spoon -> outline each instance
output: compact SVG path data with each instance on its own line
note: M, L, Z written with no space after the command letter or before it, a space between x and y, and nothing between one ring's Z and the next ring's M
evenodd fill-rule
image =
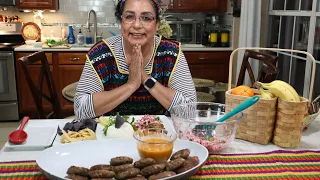
M226 120L240 112L248 108L253 105L257 102L259 101L260 97L258 96L254 96L250 98L243 102L231 111L223 116L223 117L216 121L217 122L222 122Z
M10 133L9 137L9 141L12 143L16 144L20 144L22 143L26 140L28 136L27 134L23 129L29 120L29 117L27 116L25 116L22 120L21 124L18 130L16 130L11 133Z

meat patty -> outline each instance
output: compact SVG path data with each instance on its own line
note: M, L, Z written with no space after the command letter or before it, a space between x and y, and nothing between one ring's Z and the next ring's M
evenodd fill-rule
M90 180L113 180L113 178L93 178Z
M190 150L188 149L182 149L176 152L171 156L170 160L174 160L180 158L184 158L184 159L188 158L190 154Z
M136 168L132 168L128 169L128 170L117 173L115 177L118 180L122 180L130 178L137 176L140 172L140 169Z
M103 164L97 164L99 165L95 165L90 168L90 171L99 170L107 170L112 171L113 170L111 165Z
M177 158L179 159L172 160L168 162L167 162L166 166L166 170L168 171L172 171L178 168L183 165L183 164L185 161L185 159L181 158Z
M134 163L134 167L141 169L143 169L145 167L149 166L153 164L156 164L156 161L152 158L143 158L139 160Z
M161 172L150 176L149 179L150 180L155 180L164 178L176 175L176 173L172 171L163 171L165 172Z
M68 168L67 173L68 174L73 174L83 176L87 176L88 178L89 174L88 174L90 170L87 168L75 166L72 166Z
M113 171L116 173L124 171L130 168L133 168L134 167L133 164L121 164L123 165L113 166Z
M115 176L115 172L107 170L93 170L95 171L90 171L89 174L90 177L93 178L111 178Z
M196 156L192 156L194 157L190 157L184 161L183 165L174 171L178 174L184 172L198 165L199 163L199 158Z
M84 176L82 176L74 174L68 174L66 177L66 178L74 180L88 180L88 177Z
M125 164L131 164L133 161L133 159L129 157L125 156L117 156L119 157L112 158L110 161L110 165L115 166Z
M159 164L154 164L146 167L141 170L141 175L145 176L146 177L151 175L156 174L160 172L165 169L166 165L165 163L161 163Z

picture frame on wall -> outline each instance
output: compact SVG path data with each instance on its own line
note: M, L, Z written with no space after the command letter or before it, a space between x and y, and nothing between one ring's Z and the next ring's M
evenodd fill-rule
M233 2L233 17L240 17L241 11L241 0L232 0Z

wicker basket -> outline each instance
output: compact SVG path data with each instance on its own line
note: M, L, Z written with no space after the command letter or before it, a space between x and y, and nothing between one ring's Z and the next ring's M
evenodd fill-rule
M243 111L244 116L240 121L239 128L237 129L236 138L237 138L261 144L268 144L271 140L273 136L274 125L276 114L277 98L269 100L265 99L261 99L254 105ZM244 101L248 99L249 97L242 96L236 95L231 94L231 90L226 92L226 105L230 106L233 109ZM226 107L226 111L228 112L231 110Z
M231 89L232 71L233 60L236 53L240 50L266 50L276 52L291 52L304 54L308 57L307 60L311 61L312 65L309 93L309 99L303 99L302 103L296 102L289 102L289 103L279 100L278 104L279 108L277 119L277 127L275 127L274 143L282 147L296 147L300 144L301 132L303 127L315 119L317 116L316 114L308 115L306 117L307 107L308 103L311 103L314 82L315 76L316 62L314 58L310 53L303 51L288 49L267 48L255 47L251 47L247 48L238 48L233 51L230 56L229 67L228 90L226 94L226 99L237 99L229 93ZM242 132L242 129L249 129L245 132L250 133L251 136L256 135L260 132L260 129L255 129L251 128L252 132L250 132L249 123L246 121L247 117L246 116L239 122L243 121L239 128L239 132ZM295 132L291 132L293 130L283 125L284 123L289 125L295 126L299 126ZM264 102L261 98L253 107L258 106L260 102ZM295 119L295 121L285 121L291 118ZM226 102L226 104L231 104L232 102L231 100ZM251 113L255 113L256 111L250 110ZM262 111L258 107L257 112ZM237 137L241 137L240 136L238 132ZM295 106L301 107L297 109ZM248 111L251 107L247 109ZM251 120L250 123L253 123ZM272 111L274 110L272 107ZM255 127L254 125L251 127ZM294 141L291 139L295 139Z
M200 102L214 102L216 98L215 97L214 95L208 93L202 92L196 92L197 96L197 101Z
M308 100L304 98L301 98L301 102L291 102L278 99L278 108L277 113L276 124L274 132L273 142L274 144L280 146L278 147L291 148L295 148L299 146L301 137L302 136L303 124L307 110L307 108Z

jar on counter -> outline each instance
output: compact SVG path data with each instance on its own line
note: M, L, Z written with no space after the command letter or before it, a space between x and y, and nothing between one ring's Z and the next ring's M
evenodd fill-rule
M227 30L221 30L220 32L221 42L221 46L224 47L229 47L230 45L230 39L229 41L230 37L229 39L230 32Z
M211 32L210 30L209 39L210 46L216 47L219 46L219 42L218 39L219 35L219 31L217 30L212 30Z

